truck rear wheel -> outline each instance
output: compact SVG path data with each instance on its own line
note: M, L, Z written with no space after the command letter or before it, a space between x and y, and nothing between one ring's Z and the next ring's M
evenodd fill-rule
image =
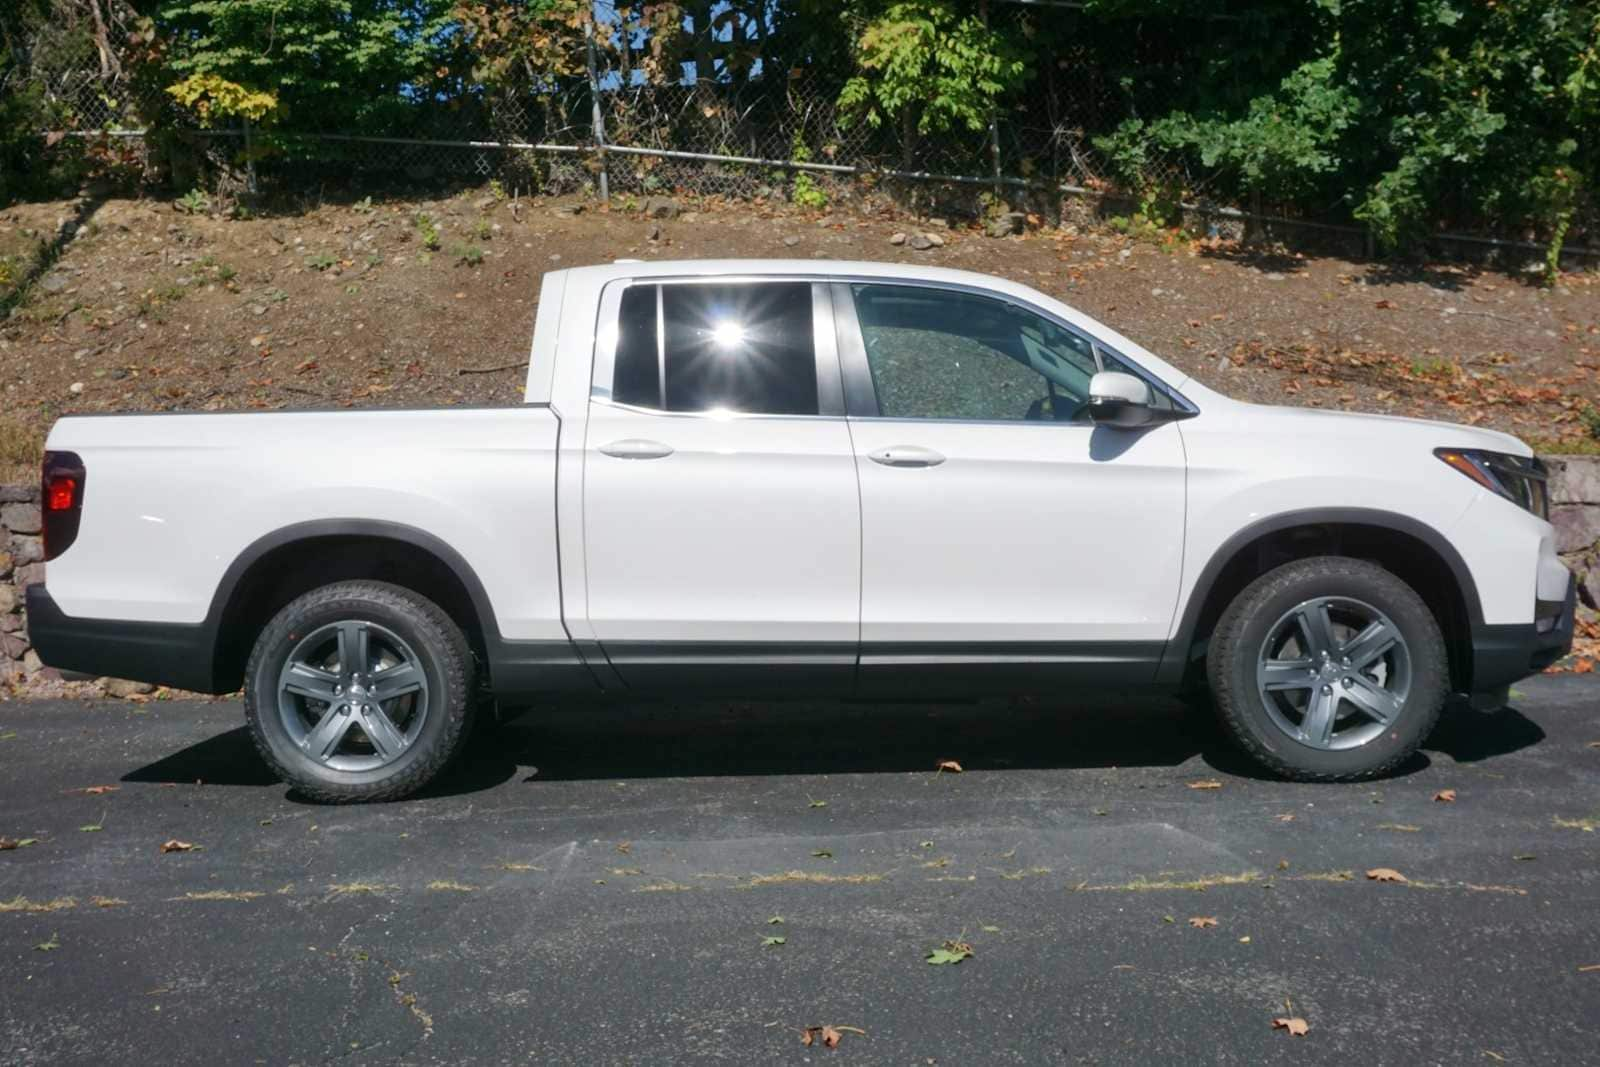
M1434 727L1448 692L1446 648L1439 626L1422 598L1396 575L1372 563L1344 557L1318 557L1287 563L1260 577L1237 596L1220 619L1208 649L1207 672L1221 721L1244 749L1276 774L1299 780L1343 781L1372 777L1393 769L1416 751Z
M245 711L254 743L270 766L307 798L333 803L401 799L437 777L463 746L471 710L473 662L463 633L436 604L404 588L380 582L350 581L325 586L298 597L272 618L255 645L245 672Z

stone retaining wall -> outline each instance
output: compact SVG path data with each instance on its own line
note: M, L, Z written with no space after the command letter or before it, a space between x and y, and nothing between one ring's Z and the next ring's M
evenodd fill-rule
M28 639L23 608L23 589L44 579L38 487L0 486L0 683L24 681L42 673L47 678L54 674L41 664ZM1557 548L1581 580L1581 597L1590 608L1600 607L1600 457L1554 457L1549 460L1552 467L1552 520L1557 530ZM117 692L134 687L112 684L109 688Z

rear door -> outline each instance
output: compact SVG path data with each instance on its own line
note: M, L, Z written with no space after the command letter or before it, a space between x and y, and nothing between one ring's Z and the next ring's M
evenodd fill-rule
M1085 418L1088 381L1098 367L1139 372L1083 334L1031 308L978 291L907 283L838 283L833 286L842 364L860 485L862 514L862 647L860 674L863 693L964 684L992 688L1076 681L1131 682L1151 680L1170 628L1179 585L1184 531L1185 467L1181 436L1173 421L1134 431L1097 427ZM1151 379L1161 405L1182 404Z
M854 455L844 413L828 287L807 280L708 280L616 282L603 292L584 454L583 500L588 619L606 655L624 682L635 688L789 689L797 685L846 692L851 686L859 636L860 512Z

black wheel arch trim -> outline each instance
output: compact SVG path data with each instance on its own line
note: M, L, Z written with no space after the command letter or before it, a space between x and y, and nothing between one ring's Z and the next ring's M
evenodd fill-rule
M1484 628L1481 601L1471 572L1455 547L1435 528L1411 517L1379 509L1355 508L1310 508L1279 513L1258 520L1234 533L1216 549L1200 572L1185 603L1181 619L1158 668L1158 681L1179 685L1184 679L1201 613L1225 567L1250 544L1273 533L1301 526L1357 525L1385 529L1410 536L1428 547L1442 560L1451 573L1466 610L1469 627L1475 635Z
M325 519L306 521L279 528L253 541L236 556L225 571L214 593L205 622L214 628L219 627L245 574L267 554L296 543L326 537L373 537L405 543L434 555L452 571L466 590L486 639L499 639L498 624L481 580L463 557L443 540L417 527L383 520L351 519Z
M466 592L483 638L491 687L497 697L521 698L539 693L595 688L598 683L572 640L508 640L502 636L492 604L481 580L466 559L444 540L418 527L386 520L336 518L306 521L279 528L250 543L227 568L214 593L205 623L216 647L221 638L222 623L243 578L255 564L271 552L302 542L328 537L370 537L403 543L432 555L448 568Z

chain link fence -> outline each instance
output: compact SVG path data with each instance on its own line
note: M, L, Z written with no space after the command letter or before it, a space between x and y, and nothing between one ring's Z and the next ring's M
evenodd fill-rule
M489 86L472 85L448 98L409 94L382 130L297 128L291 117L262 128L206 128L157 87L129 78L103 53L10 70L0 92L32 91L44 97L54 133L79 139L102 159L131 167L151 164L153 134L189 149L189 173L180 171L181 152L160 152L166 171L152 175L183 189L200 180L199 159L217 176L293 192L341 181L356 188L379 183L499 180L509 191L638 195L673 192L731 197L786 197L818 208L864 188L882 192L936 214L971 214L998 202L1055 216L1065 194L1116 194L1116 172L1095 141L1137 114L1129 81L1175 88L1193 57L1160 53L1183 45L1168 35L1113 35L1069 0L992 0L990 18L1040 44L1026 91L997 107L987 124L923 133L913 124L870 124L841 107L842 76L761 56L718 79L697 78L687 65L674 77L647 77L640 65L637 26L624 25L615 5L596 5L595 46L575 32L554 47L568 49L546 68L581 72ZM1178 192L1209 219L1233 227L1243 219L1341 233L1371 247L1340 207L1319 216L1294 205L1251 205L1252 213L1212 199L1221 182L1187 156L1151 150L1141 165L1144 186ZM1538 249L1535 243L1463 236L1451 240ZM71 56L71 49L40 47L36 56Z
M794 195L796 187L828 192L859 181L938 202L940 185L970 195L987 189L1013 200L1105 185L1109 178L1091 140L1126 116L1127 110L1089 48L1053 57L1021 105L997 111L986 128L923 134L888 123L875 127L841 111L842 80L805 68L781 70L758 61L740 78L646 81L622 49L601 47L589 74L547 80L537 88L492 88L449 101L410 100L402 128L382 131L299 129L290 121L251 131L241 125L206 130L156 87L140 92L119 70L100 65L12 70L0 92L19 90L23 81L45 97L55 130L128 155L153 128L208 150L215 162L242 161L247 137L259 179L291 187L312 171L410 179L499 180L556 193L587 189L640 194L672 190L733 197ZM1029 21L1045 16L1040 4L996 0L994 17ZM569 68L586 70L585 42L575 38ZM595 31L602 42L627 28L601 21ZM1052 20L1075 17L1070 5L1047 9ZM1182 175L1190 190L1203 186L1204 175ZM41 48L35 54L56 57L70 50Z

